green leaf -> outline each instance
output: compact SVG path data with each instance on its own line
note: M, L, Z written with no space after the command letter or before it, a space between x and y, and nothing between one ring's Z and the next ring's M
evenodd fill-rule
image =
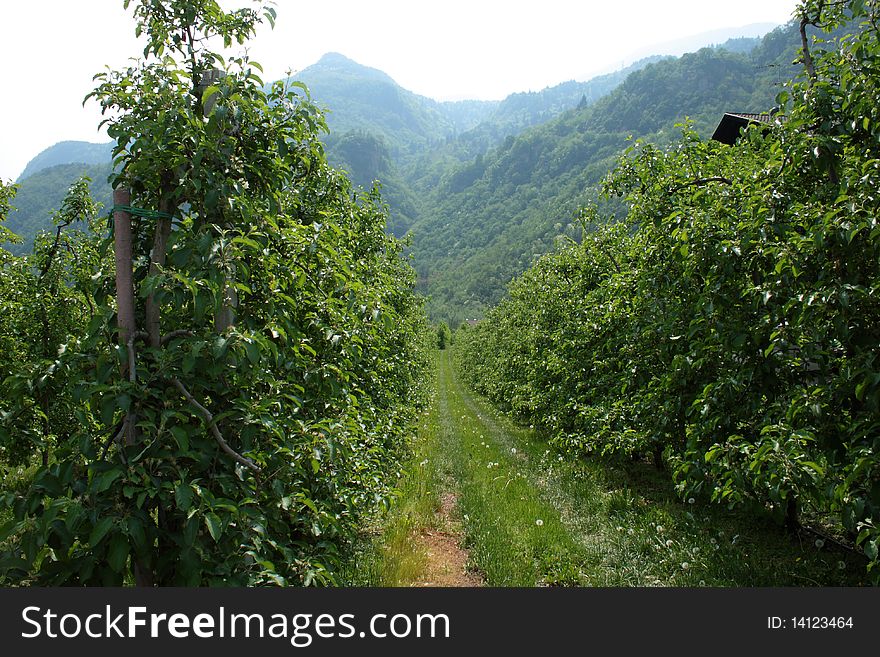
M107 562L111 569L118 573L122 572L126 564L130 549L128 539L124 534L117 533L111 540L107 556Z
M147 543L144 525L141 519L136 516L129 516L127 523L127 532L136 553L143 554L147 551Z
M114 517L104 517L96 524L89 536L88 541L89 545L94 548L108 532L113 525L114 521Z
M183 535L184 545L192 546L196 539L198 532L198 522L196 518L189 518L184 528Z
M117 479L124 473L120 470L122 469L114 468L114 469L106 471L97 475L92 483L92 491L95 493L101 493L107 490L113 483Z
M178 445L181 451L185 452L189 452L189 432L187 427L179 425L174 425L170 430L171 433Z
M232 243L245 245L257 251L261 251L263 247L259 243L252 239L247 237L241 236L236 236L232 241Z
M208 107L212 98L220 92L220 88L213 85L206 88L202 95L201 102L203 107Z
M192 490L190 485L181 483L175 489L175 499L177 506L180 510L185 512L189 510L192 504Z
M212 512L210 512L205 515L205 522L208 530L215 542L219 540L223 532L222 522L218 516Z
M820 476L824 475L824 470L821 466L816 463L812 461L802 461L802 465L803 465L815 471Z
M245 347L246 353L248 359L252 365L257 365L260 360L260 350L258 345L254 342L248 342Z

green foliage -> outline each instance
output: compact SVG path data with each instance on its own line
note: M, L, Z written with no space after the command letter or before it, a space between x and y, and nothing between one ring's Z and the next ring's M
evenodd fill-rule
M143 0L132 3L145 44L144 59L126 70L102 73L93 95L107 112L108 133L115 139L113 186L132 190L132 206L165 212L175 218L135 218L132 230L136 323L145 329L121 341L111 267L91 266L91 309L86 326L65 343L49 379L63 382L75 403L75 419L56 435L53 458L36 472L29 490L1 497L14 516L1 532L10 537L0 567L8 582L36 584L278 585L331 583L341 548L365 517L387 502L403 456L427 352L428 330L400 244L384 232L387 216L377 194L355 194L348 180L328 166L321 146L322 116L297 87L278 83L265 90L256 62L205 50L207 40L242 44L263 20L274 21L275 11L267 7L226 12L213 0ZM104 258L112 245L112 234L103 240ZM26 405L24 394L15 394L13 404Z
M441 322L437 327L437 348L444 351L451 342L452 338L451 330L445 322Z
M17 185L9 184L0 179L0 243L11 241L16 241L17 237L9 229L2 225L7 219L8 214L12 208L11 203L17 191Z
M84 329L93 306L91 299L94 289L92 274L100 263L94 231L98 207L90 197L88 179L82 179L72 185L58 212L54 213L55 233L42 232L37 235L32 254L19 258L3 252L0 306L0 400L0 463L15 465L26 463L37 448L42 452L44 464L48 462L50 448L57 442L68 439L76 422L76 409L62 356L65 343Z
M460 367L474 387L555 435L557 444L574 454L653 455L659 465L669 467L682 496L702 496L732 505L750 501L769 508L794 527L800 511L832 512L878 571L880 400L878 286L880 279L880 230L877 226L877 75L873 62L880 50L875 3L849 2L857 26L826 51L813 52L816 73L797 80L780 97L787 118L765 131L754 127L733 147L702 141L689 124L669 148L635 143L606 182L606 192L624 198L629 209L626 226L600 228L541 260L510 287L509 296L464 338ZM812 20L836 29L849 22L849 14L838 6L817 8L808 4L800 9Z

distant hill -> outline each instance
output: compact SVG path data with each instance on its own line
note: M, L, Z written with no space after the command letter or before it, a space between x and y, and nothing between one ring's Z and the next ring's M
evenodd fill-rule
M315 102L320 106L330 110L326 118L332 134L354 131L368 132L382 138L396 162L428 147L454 132L454 125L439 109L439 103L404 89L385 73L359 64L337 53L328 53L315 64L301 71L295 78L307 85Z
M107 163L111 158L111 153L113 142L101 143L94 143L79 141L62 141L44 150L32 159L28 163L18 180L20 182L41 170L61 164L79 163L88 165Z
M70 163L54 165L40 170L24 179L20 182L18 191L12 202L13 208L3 225L25 239L21 244L3 246L14 253L20 254L30 251L33 239L39 230L49 230L52 226L52 215L60 206L71 184L84 175L91 179L90 187L94 198L108 209L111 205L111 190L107 180L111 172L109 157L101 164Z
M438 101L407 91L382 71L361 65L337 53L329 53L294 77L306 84L314 101L329 110L326 116L330 134L326 139L328 155L333 164L348 171L354 182L366 188L376 179L382 182L383 195L391 210L391 231L398 236L404 235L422 214L422 200L443 173L500 143L504 138L546 121L568 110L593 103L623 81L629 73L658 58L648 58L624 70L585 82L567 82L535 92L515 93L500 101Z
M448 174L451 168L469 163L473 159L502 143L508 137L518 135L529 128L546 122L569 110L588 107L606 95L619 85L632 73L664 58L658 55L642 59L621 70L596 77L586 82L569 81L535 92L514 93L498 103L485 118L472 128L422 153L420 157L406 166L405 175L417 194L422 195L436 188L444 175Z
M479 142L476 147L485 148L511 134L517 134L526 128L541 123L577 106L580 102L591 103L609 92L631 72L653 60L647 59L624 70L585 82L570 81L535 92L514 93L501 101L437 101L411 92L401 87L389 76L381 71L361 65L338 53L329 53L294 77L308 86L313 99L319 106L328 108L327 121L332 136L354 131L373 134L384 142L395 165L402 169L420 161L423 156L437 147L452 141Z

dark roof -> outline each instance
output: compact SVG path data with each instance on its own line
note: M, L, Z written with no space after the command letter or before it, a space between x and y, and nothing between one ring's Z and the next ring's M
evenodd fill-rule
M725 113L712 136L712 139L726 144L733 145L739 137L742 130L749 124L772 124L774 120L774 115L763 113Z

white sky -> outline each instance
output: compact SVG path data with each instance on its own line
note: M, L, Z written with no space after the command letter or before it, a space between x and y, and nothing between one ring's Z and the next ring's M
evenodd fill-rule
M276 0L278 21L274 32L265 27L251 45L251 56L265 67L266 82L302 69L317 61L325 52L339 52L360 63L383 70L405 88L439 100L468 98L499 99L515 91L537 90L571 79L584 79L616 69L642 56L663 50L651 46L718 29L758 23L784 23L790 18L798 0L738 0L734 3L711 0L630 0L623 2L584 0L329 0L310 1ZM107 141L96 129L101 116L96 104L82 105L82 99L93 87L92 76L106 67L120 68L141 51L134 38L134 21L122 8L122 0L41 0L36 3L0 0L0 64L3 70L0 105L0 179L15 179L30 159L45 148L61 140ZM223 0L223 6L247 6L247 0Z

